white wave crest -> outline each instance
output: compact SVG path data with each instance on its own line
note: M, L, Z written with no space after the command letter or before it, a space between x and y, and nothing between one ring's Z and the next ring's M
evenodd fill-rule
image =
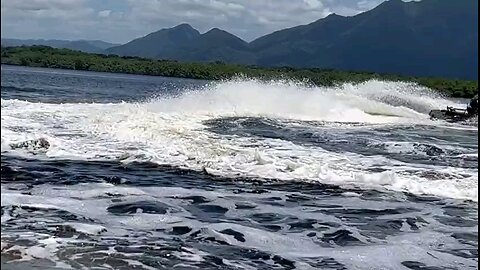
M21 149L11 149L7 145L45 137L51 145L45 155L50 158L118 160L123 162L138 161L147 161L200 170L223 176L247 176L294 180L318 181L342 185L346 184L369 188L380 188L418 193L424 193L456 198L477 200L478 181L477 170L418 165L414 170L445 170L459 178L432 181L407 172L413 169L409 165L380 156L367 156L351 153L326 151L319 146L303 146L279 139L263 139L215 134L205 128L203 121L226 116L256 116L321 121L396 124L436 124L428 119L427 110L454 103L413 84L372 81L356 85L348 84L332 88L307 87L298 83L286 82L261 82L253 80L218 82L201 91L189 92L177 97L158 98L146 103L90 104L51 104L1 99L2 153L8 152L23 153ZM371 173L368 169L373 166L383 168L388 172L381 174Z

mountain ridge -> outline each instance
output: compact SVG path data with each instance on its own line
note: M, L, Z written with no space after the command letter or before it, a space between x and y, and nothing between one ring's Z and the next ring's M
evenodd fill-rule
M64 48L86 52L93 53L103 53L105 49L115 46L120 44L111 43L99 40L69 40L47 39L25 39L5 38L1 38L1 46L25 46L40 45L49 46L55 48Z
M191 62L212 62L219 61L228 63L271 67L286 66L298 68L327 68L343 70L355 70L413 76L437 76L464 79L478 79L478 2L469 0L446 1L442 0L428 0L405 2L401 0L389 0L368 11L352 16L343 16L332 13L326 17L307 24L276 31L248 42L222 29L213 28L202 34L186 22L171 28L164 28L123 44L105 49L102 53L109 54Z

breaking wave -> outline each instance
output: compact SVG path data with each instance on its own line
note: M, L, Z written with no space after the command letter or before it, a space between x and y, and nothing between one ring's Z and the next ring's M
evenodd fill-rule
M205 121L235 117L247 117L276 119L276 124L284 127L306 124L298 121L313 121L311 133L328 134L347 143L358 138L350 134L376 134L376 128L390 127L392 132L396 132L394 127L438 126L438 122L429 121L428 110L458 104L416 84L371 81L360 84L346 84L335 87L311 87L298 83L287 81L262 82L253 80L234 80L218 83L213 83L201 90L185 92L177 96L161 96L144 103L67 103L63 104L37 103L10 99L1 101L2 123L2 154L31 155L35 147L19 147L41 138L50 146L35 155L58 159L113 160L124 162L152 162L185 168L206 171L211 174L229 177L240 176L286 180L317 181L339 185L352 185L364 188L375 188L466 199L477 200L477 170L443 165L420 165L381 155L369 155L355 151L355 146L349 151L334 151L319 143L307 145L273 136L260 137L219 134L208 129ZM455 156L472 156L471 149L455 152ZM449 176L436 179L425 177L430 172ZM358 144L374 145L379 142L369 141L368 135ZM407 137L401 144L417 142Z

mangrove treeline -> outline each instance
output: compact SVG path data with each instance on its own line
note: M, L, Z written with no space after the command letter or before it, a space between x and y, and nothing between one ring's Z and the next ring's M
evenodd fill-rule
M240 76L262 79L289 79L305 81L320 86L330 86L341 83L348 82L358 83L372 79L415 82L421 85L440 91L448 96L470 98L478 92L478 81L472 81L440 78L422 77L412 77L368 72L342 71L329 69L309 68L301 69L286 67L263 67L226 64L221 62L205 63L187 63L170 60L158 60L135 57L86 53L67 49L57 49L45 46L23 46L19 47L1 47L1 63L3 64L66 69L135 74L213 80L227 79Z

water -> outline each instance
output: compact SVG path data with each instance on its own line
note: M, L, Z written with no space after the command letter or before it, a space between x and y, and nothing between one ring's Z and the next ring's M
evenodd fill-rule
M414 84L373 81L358 85L345 84L334 88L315 88L292 82L262 82L242 79L216 83L168 78L2 66L1 100L1 229L2 269L48 268L143 269L478 269L478 128L471 123L451 124L428 119L428 110L449 105L464 106L460 100L450 100Z

